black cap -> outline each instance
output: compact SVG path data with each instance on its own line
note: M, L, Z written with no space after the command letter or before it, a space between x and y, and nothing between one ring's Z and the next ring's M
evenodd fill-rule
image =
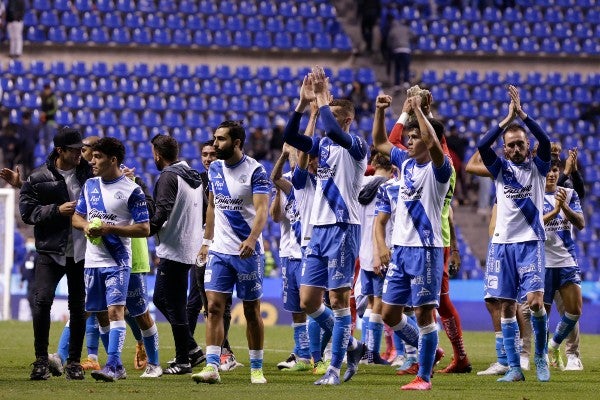
M69 128L63 128L54 136L53 141L55 148L63 147L76 148L82 148L83 146L81 133L77 129Z

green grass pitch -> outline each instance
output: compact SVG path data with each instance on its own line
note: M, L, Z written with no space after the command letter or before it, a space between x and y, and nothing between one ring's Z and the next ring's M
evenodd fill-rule
M122 399L229 399L233 400L302 399L406 399L421 398L446 400L451 399L516 399L599 399L600 336L584 335L581 340L582 360L586 370L579 372L567 372L552 370L551 382L537 383L534 370L525 371L526 382L498 383L495 377L479 377L474 372L486 368L495 358L493 333L487 332L465 332L464 339L474 370L471 374L455 375L435 374L431 392L406 392L399 389L413 378L396 376L392 367L372 366L360 366L358 374L349 382L336 387L320 387L312 385L317 377L307 373L288 373L279 371L275 365L286 358L292 348L292 331L290 327L273 326L265 328L265 375L268 381L267 385L251 385L250 380L244 326L232 326L230 339L239 360L245 367L221 374L223 383L219 385L197 385L188 376L164 376L158 379L139 379L141 372L133 369L134 340L128 331L123 357L128 374L127 379L113 383L95 382L87 373L84 381L66 381L64 377L53 377L46 381L29 381L29 375L33 359L33 338L31 322L0 321L0 399L70 400L97 399L115 400ZM173 338L168 324L159 324L160 338L160 357L163 363L174 355ZM451 348L443 331L440 331L440 344L446 351L446 356L439 365L444 367L451 359ZM63 324L54 323L51 330L50 351L54 351ZM196 336L200 344L204 344L204 325L199 323ZM101 349L100 362L106 361Z

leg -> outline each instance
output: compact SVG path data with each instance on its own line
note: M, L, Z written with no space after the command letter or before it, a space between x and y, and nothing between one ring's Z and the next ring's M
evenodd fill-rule
M256 300L252 301L243 301L244 310L244 314L247 322L246 333L250 355L250 359L251 369L262 369L264 340L264 327L262 318L260 312L260 300Z
M439 340L437 329L437 325L434 316L434 305L423 305L415 308L419 329L419 369L417 376L423 380L429 382L433 371L434 362Z
M68 300L70 316L70 330L69 353L68 362L72 362L79 363L80 361L84 337L86 328L85 297L84 272L83 274L84 262L75 263L73 259L69 258L67 260L66 272L68 288Z
M198 266L195 266L190 269L190 287L189 294L187 300L186 312L187 316L188 324L191 336L193 337L196 327L200 311L203 307L202 298L200 294L199 283L198 281L199 275L196 270L202 267ZM191 342L190 346L194 344ZM189 350L192 350L191 346Z
M523 369L528 370L529 368L529 362L531 351L532 336L533 332L532 329L532 323L531 310L527 302L517 303L517 320L519 328L519 335L516 336L518 340L520 335L520 355L521 365Z
M231 322L232 295L230 293L227 297L223 314L223 333L224 337L222 347L226 349L231 353L233 353L228 339L228 333L230 328Z

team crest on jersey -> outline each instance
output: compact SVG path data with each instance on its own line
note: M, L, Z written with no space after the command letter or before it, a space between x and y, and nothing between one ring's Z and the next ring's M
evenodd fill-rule
M125 199L125 195L120 191L117 191L114 196L114 198L119 200L123 200Z
M247 179L248 179L248 175L244 174L242 174L239 178L239 182L243 184L246 183Z

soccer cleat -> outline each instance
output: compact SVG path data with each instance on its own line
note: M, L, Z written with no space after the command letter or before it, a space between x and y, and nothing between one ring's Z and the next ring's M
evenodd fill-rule
M580 359L577 355L572 354L568 354L570 355L567 355L567 363L564 370L567 371L580 371L584 369L583 365Z
M422 378L418 376L411 382L401 387L401 390L431 390L432 385L431 382L428 382L422 379Z
M99 370L102 368L101 367L97 360L95 360L89 357L88 357L82 361L81 365L84 370Z
M291 368L284 369L284 371L290 371L303 372L312 370L312 368L311 364L309 360L305 359L298 358L295 365Z
M520 355L520 365L522 370L530 370L530 361L528 356L524 355Z
M113 382L117 380L116 375L116 367L107 365L105 365L101 370L93 371L92 370L91 375L95 380L100 381L109 382Z
M136 349L134 359L134 369L138 370L142 370L146 368L147 364L147 355L143 343L136 343Z
M221 379L217 367L211 364L208 364L198 373L192 375L192 379L197 383L206 383L211 384L220 383Z
M281 362L277 364L278 369L283 370L281 369L286 369L291 368L295 365L296 361L296 355L293 353L291 353L289 357L286 360Z
M560 351L560 348L555 348L549 347L548 352L549 359L549 363L553 368L557 368L561 370L565 370L565 366L563 358Z
M199 349L189 355L189 357L190 363L192 368L197 366L199 365L206 360L206 357L201 348L197 348Z
M60 376L64 373L64 368L60 357L57 353L53 353L48 355L48 367L53 376Z
M404 364L404 363L406 359L404 355L398 355L392 360L391 365L391 366L398 367Z
M536 374L539 382L548 382L550 379L550 373L548 360L546 355L539 355L535 354L534 357L534 361L536 368Z
M266 378L264 376L262 368L258 368L260 369L251 369L251 383L254 384L266 384L267 382Z
M30 380L46 380L50 378L51 374L49 370L48 363L47 359L39 357L32 363L33 369L30 375Z
M192 373L192 368L190 364L175 364L170 366L163 370L164 375L182 375Z
M324 375L324 376L314 382L314 385L340 385L340 380L338 375L332 370L328 370Z
M84 378L84 371L80 363L76 362L68 362L64 369L65 375L67 380L83 380Z
M312 372L315 375L324 375L327 371L327 369L329 365L329 361L324 361L322 360L317 362L318 363L314 365Z
M508 382L525 381L525 377L520 367L510 367L506 373L503 377L497 379L498 382Z
M373 358L373 354L371 351L367 351L360 360L359 363L363 365L372 364Z
M407 357L401 366L396 369L396 374L399 375L415 375L417 374L419 365L416 359L416 358L411 357Z
M145 372L139 377L146 378L157 378L161 376L162 376L163 372L162 367L161 369L160 365L156 365L150 364L148 362Z
M440 361L445 355L445 354L444 350L440 347L439 347L436 349L434 361L434 366L437 365Z
M227 354L222 354L221 357L219 369L223 371L229 371L233 370L238 367L243 367L244 365L238 362L235 357L233 353L229 353Z
M478 371L477 374L478 376L495 375L503 375L507 373L509 369L510 368L506 365L501 364L497 362L493 362L487 369L482 371Z
M358 364L360 360L365 353L366 347L360 340L357 344L356 348L347 351L346 356L347 354L347 368L344 374L343 379L344 383L348 381L357 373L358 369Z
M472 367L467 357L466 357L461 360L457 361L453 358L448 366L442 369L435 371L441 373L469 373L472 371Z
M387 359L383 358L380 354L376 353L373 353L372 360L373 361L369 364L378 365L390 365L390 363Z

